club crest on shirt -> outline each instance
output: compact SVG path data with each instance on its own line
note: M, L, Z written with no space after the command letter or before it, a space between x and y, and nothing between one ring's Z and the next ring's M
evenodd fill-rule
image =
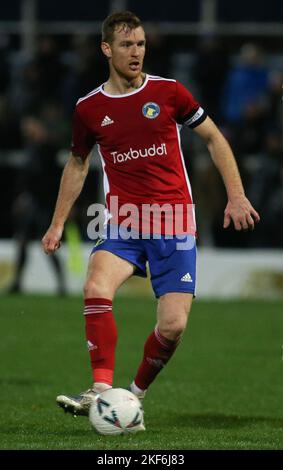
M157 118L160 113L160 108L157 103L151 102L147 102L149 103L144 104L142 108L142 112L145 117L150 119L154 119Z

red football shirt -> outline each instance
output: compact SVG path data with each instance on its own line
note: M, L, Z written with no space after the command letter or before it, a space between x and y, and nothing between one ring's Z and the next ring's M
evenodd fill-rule
M74 114L73 129L72 153L85 159L96 143L103 166L105 199L108 209L113 196L118 197L118 206L131 203L141 208L143 204L164 206L164 204L188 206L193 204L190 184L185 165L180 142L180 129L183 124L193 128L205 120L206 114L188 90L176 80L147 75L143 85L133 92L121 95L110 95L104 91L103 85L78 100ZM196 232L191 219L186 230L190 233ZM168 233L162 222L161 233Z

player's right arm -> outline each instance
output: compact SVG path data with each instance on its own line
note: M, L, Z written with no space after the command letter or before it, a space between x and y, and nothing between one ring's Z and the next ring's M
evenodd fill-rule
M56 204L51 224L46 233L42 239L42 246L46 254L50 254L55 252L60 247L60 243L64 229L64 225L72 208L82 189L88 172L89 167L90 153L87 158L83 158L71 154L64 168L60 184L60 186Z

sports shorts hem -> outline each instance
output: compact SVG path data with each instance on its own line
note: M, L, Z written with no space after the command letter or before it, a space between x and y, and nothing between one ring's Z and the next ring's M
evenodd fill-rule
M176 289L169 290L171 289L165 289L164 291L154 292L157 299L158 298L162 296L168 293L184 293L193 294L193 297L195 297L195 290L191 289L184 290L175 288Z
M127 256L122 255L115 252L108 248L106 248L103 246L102 245L100 249L99 245L98 247L94 247L92 251L91 250L91 254L93 254L98 251L105 251L109 252L118 257L122 259L127 261L136 268L136 269L133 274L133 275L145 278L147 278L147 274L144 270L142 266L135 263L130 259L127 258Z

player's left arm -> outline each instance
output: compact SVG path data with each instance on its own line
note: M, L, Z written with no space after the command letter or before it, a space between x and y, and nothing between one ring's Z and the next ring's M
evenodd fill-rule
M224 222L223 227L226 228L230 225L232 219L236 230L253 230L255 224L261 220L259 215L245 195L244 189L236 161L231 148L226 139L211 119L208 116L201 124L194 128L194 131L205 141L212 159L223 179L227 194L228 200L224 213Z

